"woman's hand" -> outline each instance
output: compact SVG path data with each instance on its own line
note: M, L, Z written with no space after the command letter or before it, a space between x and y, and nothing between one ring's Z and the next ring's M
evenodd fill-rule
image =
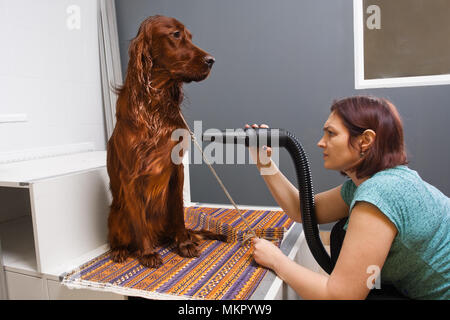
M249 146L249 152L251 157L253 161L256 165L258 169L264 175L269 174L273 174L277 171L273 167L272 159L271 158L272 152L272 148L265 146L258 150L255 146ZM255 129L260 128L269 128L269 126L265 124L261 124L259 127L257 124L252 124L251 128ZM251 127L247 123L245 126L246 130Z
M271 242L264 239L256 238L252 238L252 244L254 248L253 255L256 262L261 265L271 269L276 272L278 264L283 261L286 257L278 247Z

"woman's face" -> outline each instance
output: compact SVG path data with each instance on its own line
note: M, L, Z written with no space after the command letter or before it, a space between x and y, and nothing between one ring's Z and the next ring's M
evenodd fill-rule
M317 144L319 148L323 148L324 168L328 169L346 172L348 169L353 167L360 159L360 151L348 144L350 136L348 130L344 125L339 116L332 112L325 123L323 129L324 134Z

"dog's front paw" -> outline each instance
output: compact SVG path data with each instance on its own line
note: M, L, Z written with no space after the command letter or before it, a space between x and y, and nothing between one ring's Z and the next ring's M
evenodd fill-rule
M200 254L197 246L194 242L190 241L186 241L178 245L177 250L180 256L189 258L198 257Z
M144 266L148 268L157 268L162 265L162 259L159 253L155 252L152 253L144 255L138 257L138 261Z
M122 263L126 261L129 255L129 253L127 249L123 248L114 248L113 250L112 248L110 255L112 260L117 263Z

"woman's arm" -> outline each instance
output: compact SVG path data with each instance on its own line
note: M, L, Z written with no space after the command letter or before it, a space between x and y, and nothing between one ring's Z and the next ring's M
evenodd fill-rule
M371 285L370 281L373 275L373 270L377 270L381 271L392 244L397 234L397 230L394 224L375 206L366 202L358 202L354 207L350 216L349 223L342 247L335 267L328 282L328 287L330 291L345 299L365 298L369 291Z
M301 223L300 203L299 192L297 188L284 176L273 161L271 159L270 170L270 174L261 174L267 186L273 197L283 210L285 212L295 221ZM324 192L315 195L315 211L318 223L320 224L333 222L347 216L349 208L342 198L340 193L342 185ZM264 169L258 167L260 171Z
M378 208L368 203L360 202L354 208L350 217L349 224L340 254L333 272L330 276L321 275L299 265L284 255L278 247L265 240L256 238L252 239L254 247L254 257L257 263L270 268L274 270L280 278L286 282L304 299L365 299L372 284L373 270L381 270L396 234L397 230L390 220L380 212Z
M295 221L301 223L301 218L299 197L299 193L297 188L283 175L274 162L270 159L271 163L270 169L272 174L261 175L265 182L274 199L279 205L286 214ZM262 170L258 168L260 171Z

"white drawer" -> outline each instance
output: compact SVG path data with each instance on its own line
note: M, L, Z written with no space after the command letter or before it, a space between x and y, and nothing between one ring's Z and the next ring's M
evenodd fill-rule
M47 300L48 298L44 286L44 282L42 278L35 277L14 272L6 271L5 273L8 296L9 300Z

